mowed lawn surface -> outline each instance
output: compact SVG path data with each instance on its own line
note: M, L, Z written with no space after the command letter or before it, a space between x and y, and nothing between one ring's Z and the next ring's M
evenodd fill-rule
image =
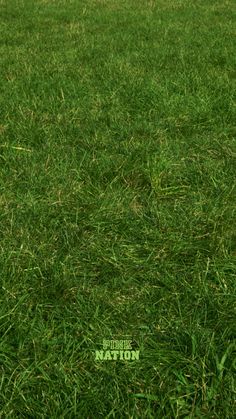
M0 241L0 418L21 418L234 418L236 414L235 398L236 350L235 258L236 254L235 191L236 144L234 135L235 109L235 5L233 0L155 0L50 0L0 0ZM95 361L95 351L102 348L103 339L124 339L124 335L131 335L134 347L140 350L140 361Z

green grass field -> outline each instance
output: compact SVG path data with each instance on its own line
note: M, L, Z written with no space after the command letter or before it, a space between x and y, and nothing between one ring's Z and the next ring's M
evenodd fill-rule
M1 288L0 321L0 418L77 418L82 419L113 418L184 419L207 418L232 419L236 417L236 300L236 275L235 170L236 144L234 135L236 55L235 35L236 9L233 0L13 0L0 0L0 279ZM133 347L140 351L140 360L95 361L95 350L101 350L104 339L126 340L130 336Z

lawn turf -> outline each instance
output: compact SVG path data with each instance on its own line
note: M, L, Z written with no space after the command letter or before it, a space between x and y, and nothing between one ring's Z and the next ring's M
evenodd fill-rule
M235 161L236 153L235 130L235 3L231 0L155 0L50 0L0 0L0 268L1 301L0 308L0 417L5 418L192 418L235 418L236 412L235 399L236 346L235 261L236 252L235 193ZM140 361L95 361L95 351L101 348L103 339L124 339L124 335L130 335L136 348L140 350Z

